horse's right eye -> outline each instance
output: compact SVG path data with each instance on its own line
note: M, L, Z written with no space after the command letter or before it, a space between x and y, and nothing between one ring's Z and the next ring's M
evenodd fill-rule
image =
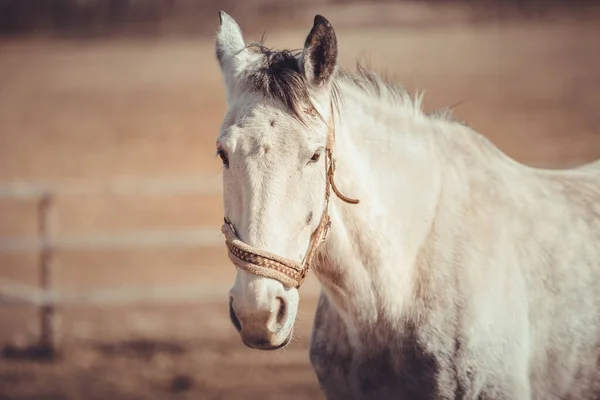
M228 168L229 166L229 162L227 154L224 150L220 149L218 151L217 149L217 154L221 159L225 168Z

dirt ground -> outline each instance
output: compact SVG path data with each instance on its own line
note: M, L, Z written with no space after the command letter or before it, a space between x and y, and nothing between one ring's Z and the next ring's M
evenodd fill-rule
M164 178L219 174L220 165L214 154L214 141L226 107L211 38L65 41L41 39L0 41L0 182L29 181L64 182L121 178ZM363 18L353 26L348 11L329 7L324 14L334 23L344 20L337 30L341 64L352 69L357 58L403 82L411 90L426 90L425 103L427 110L456 104L453 113L483 134L516 160L531 165L558 168L578 165L600 158L600 25L597 20L506 21L471 24L407 24L387 22L382 27L369 22L364 10L354 11ZM111 307L71 307L60 310L61 354L56 362L35 361L22 349L37 338L37 311L18 307L0 309L0 338L6 346L0 362L0 399L316 399L322 398L308 360L308 342L315 305L315 280L302 302L296 341L286 350L263 353L243 347L228 319L226 293L208 302ZM117 288L128 284L158 285L209 284L218 288L232 284L234 273L222 248L163 248L60 252L56 284L61 289ZM73 235L159 227L219 227L222 216L219 195L166 195L153 198L134 196L83 196L59 198L60 232ZM0 199L0 239L36 234L35 202ZM0 254L0 276L28 283L37 283L37 255L32 253ZM267 30L267 44L281 48L301 46L313 20L307 16L305 29ZM249 28L246 36L257 40L261 31ZM386 13L410 18L405 9Z

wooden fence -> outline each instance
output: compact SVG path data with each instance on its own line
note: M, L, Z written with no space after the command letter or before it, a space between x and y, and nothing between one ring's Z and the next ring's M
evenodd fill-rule
M57 250L72 249L109 249L129 247L150 247L158 245L183 246L213 246L222 244L221 232L217 229L202 228L194 229L170 229L136 231L117 234L110 233L70 236L59 235L56 222L58 217L55 199L60 196L72 196L90 194L134 195L213 194L220 192L220 178L207 176L187 179L149 180L120 180L107 182L62 184L19 182L0 185L0 199L37 200L38 235L34 237L0 239L0 253L14 253L36 251L39 255L39 287L0 278L0 306L37 306L40 311L40 330L39 347L52 352L56 343L55 330L55 316L57 307L61 305L95 305L102 304L123 305L142 301L199 301L224 295L228 288L213 285L142 288L134 287L115 289L103 289L83 292L58 290L54 288L54 276L55 254Z

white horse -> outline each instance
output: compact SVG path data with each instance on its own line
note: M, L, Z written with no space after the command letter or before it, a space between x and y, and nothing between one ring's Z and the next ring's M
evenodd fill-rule
M239 268L230 295L230 315L245 345L256 349L277 349L289 343L298 307L298 288L310 266L322 287L311 338L310 359L325 396L330 399L598 399L600 395L600 172L597 163L571 170L547 170L524 166L505 155L480 134L444 113L427 114L404 90L362 68L352 74L337 67L337 38L329 21L318 15L301 51L273 51L260 44L246 44L237 22L222 12L216 39L216 53L225 84L228 109L217 140L217 151L223 162L224 228L232 260Z

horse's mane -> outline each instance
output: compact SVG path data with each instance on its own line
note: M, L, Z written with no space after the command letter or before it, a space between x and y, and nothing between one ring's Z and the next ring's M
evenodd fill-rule
M250 84L252 89L281 102L287 107L298 120L302 121L307 106L313 108L310 98L308 84L304 76L301 72L298 60L302 51L301 49L289 50L277 50L266 47L262 41L247 44L247 49L264 55L259 65L248 72L245 76L246 83ZM417 113L437 119L451 120L451 106L428 114L423 111L422 106L423 94L418 92L413 99L404 86L373 70L357 62L355 71L349 71L339 67L332 79L332 97L334 106L339 113L339 106L343 100L341 87L345 84L351 85L368 95L376 98L393 106L412 110Z

